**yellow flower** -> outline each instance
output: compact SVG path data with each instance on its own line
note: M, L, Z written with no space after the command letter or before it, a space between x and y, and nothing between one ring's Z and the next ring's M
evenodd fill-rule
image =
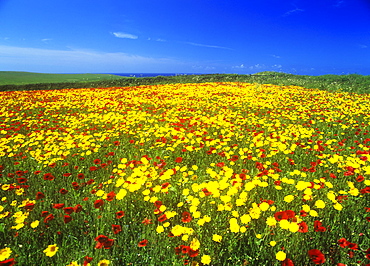
M190 244L190 248L193 250L198 250L200 246L200 243L198 239L197 238L193 238L193 239Z
M102 260L98 262L98 266L108 266L110 263L110 261L108 260Z
M280 251L276 253L276 259L280 261L284 261L286 258L286 253L282 251Z
M288 203L289 203L294 200L294 196L292 195L288 195L284 197L284 201Z
M156 233L160 233L164 232L164 227L162 226L157 226L156 231L158 232Z
M276 220L274 217L271 216L267 218L266 223L267 225L272 226L276 226L277 221Z
M299 225L297 223L293 222L291 223L290 223L289 227L289 231L293 232L293 233L298 231L299 229Z
M5 191L9 189L10 188L10 184L6 184L2 185L1 189L2 187L2 191L3 189Z
M270 245L273 247L278 243L275 241L270 241Z
M238 233L240 228L239 226L236 218L231 218L229 222L230 224L230 228L231 232Z
M5 259L9 258L11 253L12 253L11 249L8 247L7 247L3 249L0 249L0 261L7 260Z
M217 242L221 242L222 238L222 236L220 235L214 234L212 238L213 241Z
M211 260L211 257L208 255L203 255L201 259L201 262L206 265L210 264Z
M56 244L52 245L49 245L48 248L47 248L42 252L44 252L46 256L51 257L55 255L59 248L58 248Z
M333 204L335 205L333 206L336 210L340 211L344 208L343 207L340 203L335 203L337 204Z
M267 211L269 208L269 204L266 202L262 202L259 206L259 208L263 211Z
M320 209L325 208L325 202L321 200L317 200L315 203L315 206L318 208L322 208Z

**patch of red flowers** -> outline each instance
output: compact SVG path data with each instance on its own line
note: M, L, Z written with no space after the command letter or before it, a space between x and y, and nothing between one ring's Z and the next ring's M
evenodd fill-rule
M115 213L117 219L119 219L123 217L124 217L125 214L124 211L119 211Z
M312 249L308 251L308 254L312 262L316 264L321 264L325 263L326 260L324 255L320 250L316 249Z
M0 265L6 266L10 266L15 265L16 262L15 262L14 258L10 258L12 259L8 259L0 262Z
M103 235L100 235L95 238L95 241L97 241L97 243L95 247L97 249L102 249L100 248L109 249L113 246L114 240L113 239L109 239L107 236Z
M138 243L138 247L144 247L148 244L148 240L145 239L143 240Z
M191 221L192 219L191 214L188 212L184 211L182 214L182 222L187 223Z
M320 221L316 220L315 222L314 220L314 228L315 232L325 232L326 230L326 229L323 225L322 227L322 223Z
M112 227L113 233L116 234L117 234L122 231L121 225L114 225L113 223Z
M99 208L103 206L104 205L104 201L101 199L99 199L95 201L94 204L94 208L98 209Z

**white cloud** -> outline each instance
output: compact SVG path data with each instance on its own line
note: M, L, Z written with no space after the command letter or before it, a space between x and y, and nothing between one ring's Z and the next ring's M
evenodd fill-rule
M196 43L190 42L184 42L187 44L195 46L206 47L211 48L224 49L233 50L233 49L225 47L212 45L208 45Z
M161 42L166 42L166 40L165 39L157 38L156 41Z
M76 49L72 50L56 50L33 48L28 48L0 45L0 70L9 70L62 73L79 73L83 72L98 73L102 73L137 72L168 72L168 70L184 64L180 62L169 58L156 58L118 52L101 52L97 51Z
M111 33L116 37L119 38L134 39L138 39L138 36L131 34L120 32L115 32Z
M359 44L359 48L365 49L369 47L368 46L363 44Z
M241 64L241 65L234 66L231 68L242 69L247 68L243 65L245 64Z
M282 56L272 54L271 56L275 58L280 59L281 57Z
M284 17L291 15L295 13L303 12L305 10L298 8L294 8L296 9L293 9L283 14L283 18Z
M254 69L260 69L265 68L267 67L263 64L255 64L254 66L250 66L249 69L253 70Z
M40 40L43 42L51 41L53 39L45 38Z

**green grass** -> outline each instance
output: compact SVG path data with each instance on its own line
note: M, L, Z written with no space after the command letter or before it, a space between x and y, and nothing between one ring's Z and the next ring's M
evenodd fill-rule
M262 72L251 75L233 74L215 74L193 75L169 76L145 77L138 78L130 77L122 77L113 75L93 74L39 74L20 72L0 72L0 91L31 90L43 90L73 88L88 88L97 87L101 88L112 87L123 87L145 85L180 83L224 82L244 82L262 84L271 84L284 86L291 85L301 86L307 88L316 88L321 90L353 92L360 93L370 93L370 76L366 76L354 74L346 75L327 75L317 76L297 75L274 72ZM50 81L46 80L47 77L51 77ZM14 77L13 82L11 78L12 74Z
M0 71L0 85L22 85L26 84L49 83L81 82L96 81L104 81L108 80L119 79L120 77L116 75L106 74L56 74L36 73L26 72L4 71Z

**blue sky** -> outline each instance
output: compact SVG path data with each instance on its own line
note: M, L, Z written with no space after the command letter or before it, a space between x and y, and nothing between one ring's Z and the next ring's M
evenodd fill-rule
M50 73L234 73L249 74L264 71L279 71L289 73L311 75L356 73L370 76L370 0L326 0L314 1L296 0L288 1L266 0L146 0L123 1L109 0L0 0L0 71L24 71Z

